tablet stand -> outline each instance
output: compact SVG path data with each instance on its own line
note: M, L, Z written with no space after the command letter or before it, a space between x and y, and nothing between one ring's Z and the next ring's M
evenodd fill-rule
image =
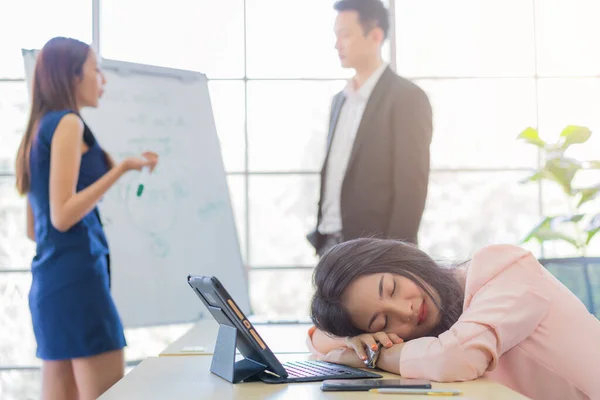
M212 361L210 368L211 372L232 383L238 383L249 378L256 376L267 368L267 366L252 360L246 358L236 362L235 360L236 354L238 329L224 324L220 324L219 330Z

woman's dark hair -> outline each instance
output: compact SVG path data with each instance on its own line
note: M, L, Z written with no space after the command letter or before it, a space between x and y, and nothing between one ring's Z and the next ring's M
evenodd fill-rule
M81 78L84 64L88 57L90 50L90 45L75 39L63 37L56 37L51 39L46 43L37 56L32 84L31 105L26 129L17 153L16 162L16 178L18 192L23 195L29 191L31 182L29 163L29 157L32 145L35 139L39 120L47 113L51 111L68 110L79 112L75 94L75 86L76 78Z
M385 239L361 238L342 243L334 247L321 258L313 274L313 283L316 289L311 302L311 318L317 328L329 334L341 337L354 336L365 333L352 324L350 315L342 303L342 297L349 284L361 276L379 273L390 273L403 276L414 282L425 291L440 310L441 319L439 324L429 335L436 336L450 328L458 319L462 313L464 297L464 291L455 276L454 269L441 266L414 245L399 241ZM441 301L437 301L431 290L422 284L427 283L438 295Z

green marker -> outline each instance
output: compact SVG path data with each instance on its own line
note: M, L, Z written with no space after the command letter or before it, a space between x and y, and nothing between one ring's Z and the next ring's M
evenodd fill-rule
M140 176L140 180L138 186L136 194L138 198L142 195L144 188L146 180L149 174L149 167L147 167L147 166L142 168Z

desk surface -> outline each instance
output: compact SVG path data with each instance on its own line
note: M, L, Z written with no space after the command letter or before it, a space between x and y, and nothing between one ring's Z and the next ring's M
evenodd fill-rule
M254 326L256 330L274 353L305 353L309 351L305 343L310 324L273 324L269 325L255 324ZM193 326L189 331L159 354L161 356L205 355L212 355L218 332L218 323L213 320L204 320ZM198 348L204 348L204 351L199 350Z
M276 400L283 399L359 399L380 397L384 399L423 400L428 396L391 395L356 392L338 393L320 391L320 382L285 384L267 384L259 382L232 384L211 373L209 369L212 357L155 357L146 359L130 372L120 381L99 398L100 400L127 399L142 399L146 400L163 399L216 399L220 400L241 399L249 400L260 399ZM475 381L460 383L433 383L433 389L457 389L462 391L464 395L457 397L434 397L438 399L471 400L475 399L498 400L521 400L526 398L504 386L485 379L480 379ZM278 356L281 362L310 358L307 354L287 354ZM382 372L385 378L393 378L398 376Z

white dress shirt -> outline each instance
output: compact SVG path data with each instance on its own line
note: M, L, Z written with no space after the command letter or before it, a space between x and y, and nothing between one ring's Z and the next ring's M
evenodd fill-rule
M358 90L354 90L354 81L350 79L344 90L345 101L341 109L333 137L328 157L324 187L324 196L322 204L322 218L318 228L320 234L328 234L341 232L342 228L340 201L342 185L358 129L367 103L373 90L387 66L386 62L381 64L363 84Z

